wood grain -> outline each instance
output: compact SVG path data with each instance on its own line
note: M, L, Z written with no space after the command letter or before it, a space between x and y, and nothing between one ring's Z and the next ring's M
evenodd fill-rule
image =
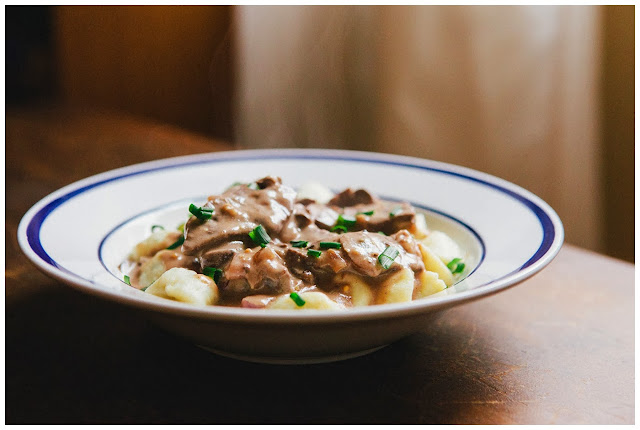
M226 149L232 147L167 126L101 112L44 110L7 113L6 236L6 354L6 423L257 423L572 424L634 424L634 266L566 244L553 262L538 275L502 293L449 310L424 331L367 356L342 362L309 366L274 366L246 363L219 357L161 331L135 311L77 292L35 270L18 249L15 237L20 216L36 201L62 185L100 171L162 157Z

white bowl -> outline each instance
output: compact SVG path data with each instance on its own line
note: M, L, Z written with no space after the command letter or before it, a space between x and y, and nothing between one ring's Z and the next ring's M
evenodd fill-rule
M418 331L425 331L438 311L501 291L526 279L545 267L559 251L563 241L563 226L557 214L541 199L520 187L492 176L462 167L421 159L366 152L322 150L259 150L223 152L167 159L125 167L87 178L56 191L35 204L24 216L18 228L18 239L23 252L39 268L49 275L85 292L141 310L153 321L167 330L217 353L247 360L277 363L291 363L332 361L367 353ZM441 293L413 302L356 308L341 312L327 311L282 311L211 306L197 307L152 296L126 285L118 267L134 244L147 237L153 224L176 225L185 220L189 203L203 202L207 196L221 192L234 182L249 182L267 175L281 176L284 183L295 187L310 181L320 182L337 192L348 187L363 187L386 199L405 200L424 210L429 227L447 232L466 250L465 278Z

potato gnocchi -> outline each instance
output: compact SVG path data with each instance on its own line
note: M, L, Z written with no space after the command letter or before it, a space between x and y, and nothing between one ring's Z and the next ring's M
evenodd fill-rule
M363 189L347 189L337 194L318 184L309 184L296 191L282 184L280 178L268 176L248 184L235 184L220 195L210 196L202 206L189 205L190 217L181 229L167 230L155 226L149 237L134 246L121 266L130 285L155 296L200 306L238 306L257 309L324 310L340 311L356 307L405 302L424 298L448 288L465 275L465 255L460 246L444 232L429 229L425 217L408 203L382 200Z
M146 290L147 293L161 297L192 304L204 306L216 304L219 295L218 288L213 279L188 269L175 267L168 270L159 276Z

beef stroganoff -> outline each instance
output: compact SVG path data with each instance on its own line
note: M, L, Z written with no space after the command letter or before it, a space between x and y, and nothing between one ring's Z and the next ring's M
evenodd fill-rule
M335 195L325 187L317 184L308 184L297 190L283 184L280 178L268 176L248 184L235 184L220 195L210 196L201 207L191 203L189 220L174 230L164 226L151 226L151 235L135 246L121 266L125 282L149 294L195 305L239 306L247 308L339 310L362 306L402 302L420 299L446 289L465 275L464 251L446 233L428 228L424 215L407 202L394 202L381 199L364 189L347 189Z

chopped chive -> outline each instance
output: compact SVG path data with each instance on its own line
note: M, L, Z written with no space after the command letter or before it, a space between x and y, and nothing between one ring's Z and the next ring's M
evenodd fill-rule
M355 218L350 217L340 214L338 217L337 224L339 225L343 225L347 227L351 227L355 225L357 223L356 222Z
M453 275L454 274L460 273L464 270L465 266L465 265L460 258L454 258L454 259L450 261L447 265L447 266Z
M293 247L300 248L306 248L310 242L302 240L297 240L299 241L292 241L290 242Z
M211 218L214 210L213 208L203 207L198 207L194 204L190 204L189 208L189 212L201 220L207 220Z
M359 212L356 214L360 214L370 216L374 214L374 210L370 210L368 211Z
M376 233L386 236L386 233L382 231L379 231Z
M175 242L168 247L166 249L170 250L175 249L182 245L183 244L185 239L184 236L185 235L181 235L176 242Z
M389 217L393 217L397 215L402 211L402 207L396 207L396 208L392 210L389 214Z
M302 307L306 302L295 292L292 292L289 297L293 300L298 307Z
M319 245L321 249L339 249L341 248L341 244L338 242L320 242Z
M356 223L356 219L352 217L346 216L342 214L340 214L337 220L335 225L331 230L331 231L342 230L342 232L347 232L349 228L354 226Z
M247 183L247 187L253 190L259 190L260 188L256 182L253 182L248 184Z
M183 233L184 233L185 224L187 223L183 223L177 226L177 230Z
M248 233L250 237L257 245L259 245L264 248L271 240L271 239L262 225L258 225L255 229Z
M309 249L307 253L308 256L312 257L317 258L322 254L321 251L312 249Z
M219 280L223 273L221 269L213 267L206 267L202 270L203 274L213 279L214 280L217 284Z
M131 284L130 277L128 275L124 275L124 281L127 285L131 286Z
M465 265L464 263L459 263L454 271L452 271L452 274L456 274L461 273L464 271Z
M387 246L383 253L378 256L378 261L384 270L389 269L399 254L398 249L392 246Z
M148 285L147 286L140 289L141 291L146 292L146 290L152 285L150 284Z
M151 230L153 232L158 229L163 230L164 230L164 227L160 225L152 225Z
M340 230L344 233L345 233L348 231L347 227L346 227L342 225L336 225L330 229L332 230L330 231L334 232Z

